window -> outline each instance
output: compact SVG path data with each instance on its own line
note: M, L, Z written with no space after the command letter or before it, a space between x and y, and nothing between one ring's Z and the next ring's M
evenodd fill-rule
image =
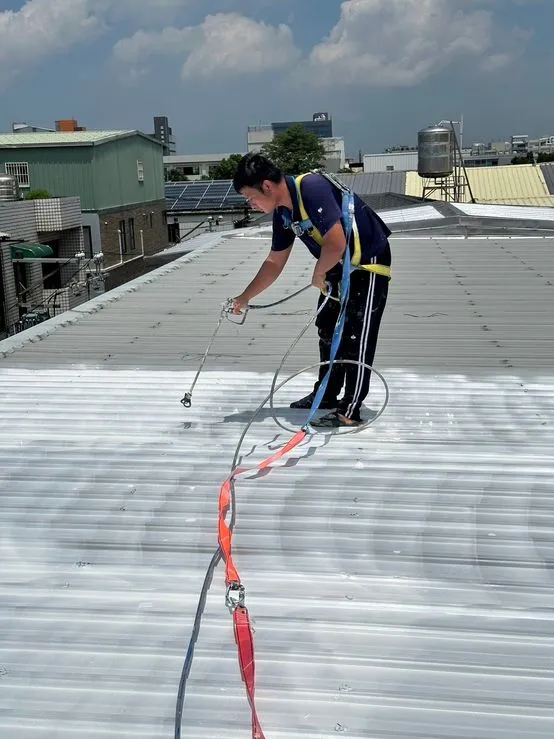
M83 228L84 250L87 259L93 259L92 231L91 226L84 225Z
M139 160L137 160L137 178L139 182L144 182L144 165L143 161Z
M135 225L134 218L129 218L128 221L129 245L131 251L134 251L136 247L135 234Z
M127 241L126 220L119 220L119 228L120 250L122 254L127 253Z
M16 162L7 162L5 165L6 174L15 177L18 181L20 187L30 187L29 167L28 163Z
M386 171L390 172L394 171L394 166L392 165L387 165L386 167Z

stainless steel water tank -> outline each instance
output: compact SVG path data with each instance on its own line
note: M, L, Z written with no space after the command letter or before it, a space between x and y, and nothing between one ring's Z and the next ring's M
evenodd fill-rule
M0 173L0 201L12 201L19 200L20 196L18 180L13 176L2 173Z
M418 132L418 174L425 178L436 178L447 177L453 173L454 165L454 139L452 130L441 126L431 126Z

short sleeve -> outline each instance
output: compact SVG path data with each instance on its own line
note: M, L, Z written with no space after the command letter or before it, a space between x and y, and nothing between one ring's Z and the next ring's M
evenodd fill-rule
M315 174L306 176L302 181L301 186L302 199L307 213L313 225L323 236L331 230L342 219L342 210L337 201L335 187L324 177L320 175Z
M271 251L283 251L289 248L293 243L295 239L294 232L290 229L286 229L283 224L282 215L276 210L273 216L273 233Z

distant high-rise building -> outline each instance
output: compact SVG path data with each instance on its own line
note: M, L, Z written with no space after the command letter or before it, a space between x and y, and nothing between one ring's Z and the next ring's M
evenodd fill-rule
M326 111L313 114L312 120L306 121L272 122L274 123L253 125L249 126L247 136L248 152L259 152L265 144L270 143L276 136L284 133L294 125L301 125L310 132L315 134L321 139L326 151L326 168L331 172L337 172L345 166L345 146L343 138L333 136L332 118Z
M153 137L164 144L164 156L172 156L176 154L176 145L172 129L169 125L169 121L167 116L154 116L154 130Z

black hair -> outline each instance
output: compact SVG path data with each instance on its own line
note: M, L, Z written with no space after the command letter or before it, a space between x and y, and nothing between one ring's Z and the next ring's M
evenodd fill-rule
M263 155L256 153L251 153L244 156L238 165L233 181L233 186L238 193L246 187L262 190L262 182L269 181L279 184L283 177L281 170L276 165Z

